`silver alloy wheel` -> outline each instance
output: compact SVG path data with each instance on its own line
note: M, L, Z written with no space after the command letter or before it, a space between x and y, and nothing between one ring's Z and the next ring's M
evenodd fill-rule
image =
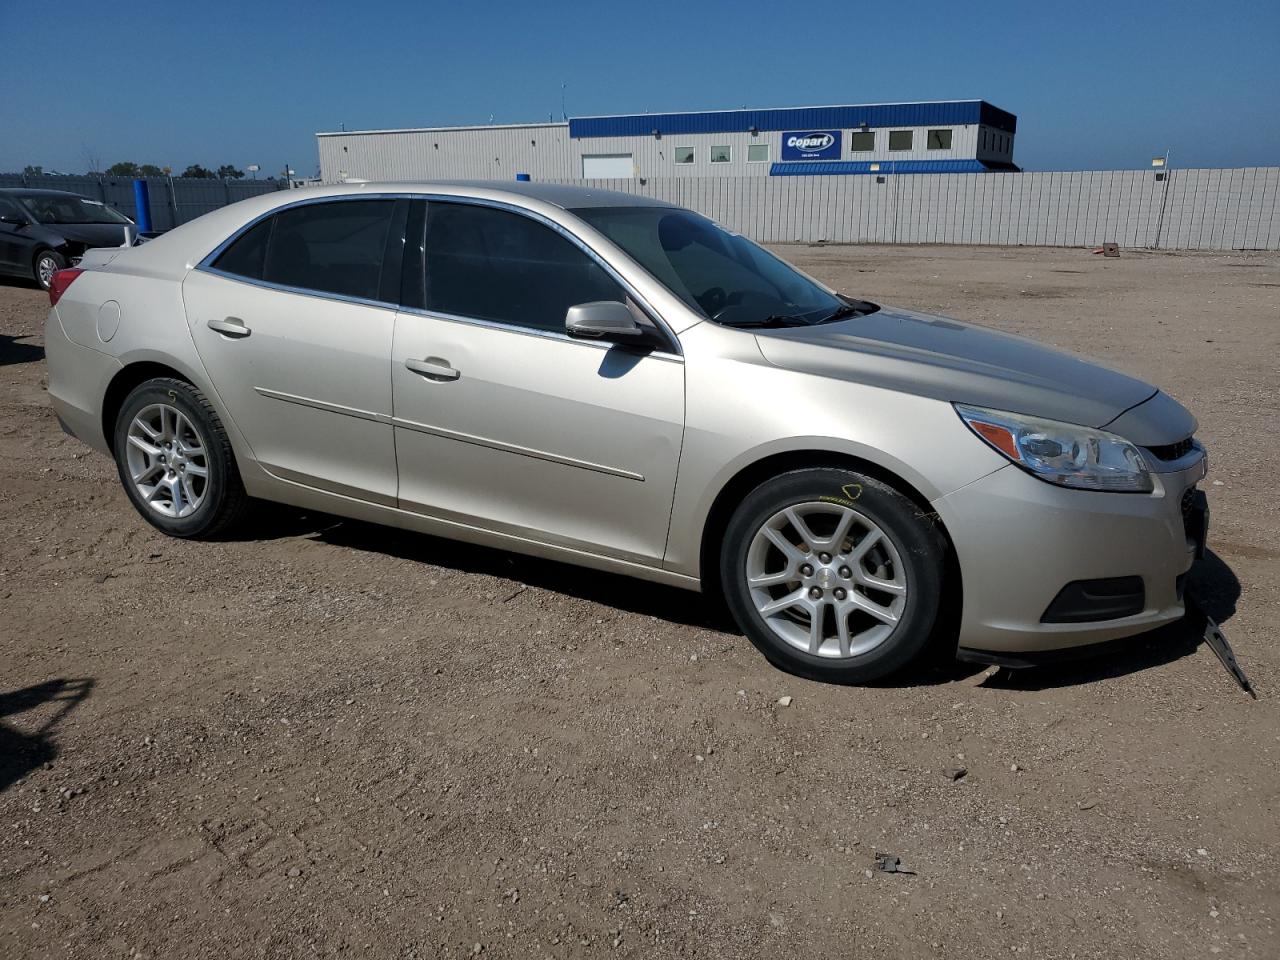
M45 255L41 255L37 260L36 269L37 275L37 279L41 286L47 289L51 284L53 275L58 269L57 262L51 256Z
M149 508L168 518L185 518L199 508L208 491L208 463L204 439L194 425L180 410L168 404L155 403L140 410L128 427L126 461L135 488Z
M817 501L789 506L770 517L753 536L746 558L747 585L756 610L775 635L797 650L827 658L846 658L863 655L884 642L895 629L905 609L908 585L899 551L889 536L875 523L857 510L836 503Z

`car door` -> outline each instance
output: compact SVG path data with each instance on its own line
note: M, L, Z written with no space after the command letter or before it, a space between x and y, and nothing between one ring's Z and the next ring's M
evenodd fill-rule
M33 275L31 260L34 254L34 246L28 235L30 231L28 219L15 200L10 197L0 195L0 224L0 272L29 276Z
M395 505L397 488L389 367L400 281L404 223L409 201L391 198L339 199L292 205L254 224L188 274L182 288L192 337L226 410L266 470L283 479L385 505Z
M564 332L565 313L576 303L630 298L615 274L548 223L521 212L492 205L432 200L427 206L423 232L411 217L407 249L421 249L426 270L406 283L405 306L396 319L392 372L401 507L428 515L583 551L657 565L664 551L684 422L684 368L682 359L668 349L641 349L570 339Z

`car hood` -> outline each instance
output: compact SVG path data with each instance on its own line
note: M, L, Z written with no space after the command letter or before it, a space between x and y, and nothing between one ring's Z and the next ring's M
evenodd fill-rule
M121 246L126 240L126 226L131 232L135 229L131 225L119 224L47 224L48 229L62 236L65 240L83 244L89 247L98 247Z
M1094 427L1104 427L1123 416L1126 438L1143 446L1171 443L1190 435L1196 423L1183 407L1149 384L1031 340L939 316L886 307L871 314L835 323L758 331L757 342L765 359L776 366L821 376L844 379L951 402L957 402ZM1141 412L1157 397L1145 415Z

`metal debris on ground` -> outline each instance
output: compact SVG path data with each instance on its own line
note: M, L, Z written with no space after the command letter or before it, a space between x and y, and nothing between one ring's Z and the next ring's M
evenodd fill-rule
M1259 698L1247 676L1239 664L1224 634L1218 625L1203 609L1193 594L1187 592L1184 598L1188 612L1198 620L1203 620L1203 640L1216 656L1244 692L1248 693L1255 701Z
M915 871L904 869L901 864L901 858L895 855L886 853L876 853L874 856L874 866L876 871L890 873L899 873L909 875L915 875Z

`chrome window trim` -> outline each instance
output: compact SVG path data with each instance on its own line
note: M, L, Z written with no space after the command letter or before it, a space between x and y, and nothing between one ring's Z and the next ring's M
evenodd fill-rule
M431 193L380 192L373 193L344 194L293 201L270 209L242 225L196 264L194 269L235 281L272 290L317 298L380 308L563 340L585 346L607 349L615 345L580 340L561 333L482 319L443 314L384 301L289 286L244 276L217 269L212 264L231 245L260 222L286 210L325 203L370 200L405 199L426 201L428 219L431 203L450 202L492 207L530 218L551 228L589 256L632 297L675 350L654 350L650 355L658 359L683 361L682 348L674 330L648 300L605 259L572 231L545 215L513 203L469 196Z
M484 319L450 314L418 308L401 307L398 312L448 322L493 329L499 331L570 343L579 346L602 351L607 351L621 345L610 342L575 338L561 332L517 325ZM684 359L682 355L655 349L648 352L645 357L670 362L683 363Z
M295 294L323 300L373 307L396 312L401 309L397 304L386 301L376 300L335 293L296 287L246 277L211 267L198 266L194 269L230 280L278 292Z
M195 265L194 269L211 270L212 264L225 250L245 233L264 220L284 211L300 207L335 202L347 202L363 200L408 199L417 199L421 195L409 193L379 193L342 194L324 197L305 198L276 206L258 215L238 228ZM249 283L266 282L221 271L214 271ZM330 296L323 292L315 292L319 295Z

